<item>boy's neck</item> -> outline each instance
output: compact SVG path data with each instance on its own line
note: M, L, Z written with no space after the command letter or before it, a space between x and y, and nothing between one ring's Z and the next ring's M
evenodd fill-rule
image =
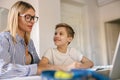
M65 47L57 47L58 51L62 53L66 53L67 51L67 46Z

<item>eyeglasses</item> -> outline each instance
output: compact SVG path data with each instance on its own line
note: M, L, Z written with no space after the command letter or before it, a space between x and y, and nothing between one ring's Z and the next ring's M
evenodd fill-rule
M18 15L24 17L26 22L31 22L32 19L35 23L36 22L38 21L38 17L36 16L32 16L29 14L20 14Z

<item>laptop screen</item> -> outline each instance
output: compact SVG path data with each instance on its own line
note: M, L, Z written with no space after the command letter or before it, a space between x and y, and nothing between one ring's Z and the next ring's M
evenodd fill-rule
M112 64L113 66L111 70L109 75L111 79L120 79L120 32L119 34L118 41L117 42L115 50Z

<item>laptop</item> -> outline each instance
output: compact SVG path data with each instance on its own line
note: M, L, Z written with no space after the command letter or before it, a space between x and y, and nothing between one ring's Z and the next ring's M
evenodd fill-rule
M112 80L117 80L115 79L119 80L118 79L120 80L120 32L119 34L116 46L113 59L112 64L113 65L101 66L95 66L90 70L96 71L102 74L109 76Z
M113 65L101 66L95 66L91 69L90 70L96 71L100 73L110 77L112 80L117 80L115 79L119 80L118 79L120 80L120 32L119 34L116 46L113 59L112 64Z
M119 34L118 41L117 42L114 54L112 65L112 67L110 71L109 77L112 79L120 79L120 32Z

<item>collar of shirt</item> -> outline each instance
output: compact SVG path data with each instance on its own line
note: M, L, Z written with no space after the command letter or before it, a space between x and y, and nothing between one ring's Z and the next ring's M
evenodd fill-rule
M25 45L25 43L24 38L23 38L17 34L16 36L16 40L18 44L20 42Z
M20 42L25 45L25 43L24 38L23 38L17 34L16 35L16 42L19 43ZM10 38L11 36L9 31L4 32L6 33L3 32L3 34L6 36L4 37ZM11 39L12 39L12 38L11 37Z

